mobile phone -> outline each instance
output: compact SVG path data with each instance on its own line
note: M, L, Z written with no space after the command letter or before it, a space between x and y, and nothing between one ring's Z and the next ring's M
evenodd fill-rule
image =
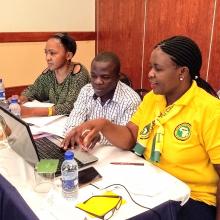
M102 179L102 177L100 173L93 167L88 167L88 168L81 170L80 169L78 176L79 174L79 187L81 187L93 182L95 182L101 179Z

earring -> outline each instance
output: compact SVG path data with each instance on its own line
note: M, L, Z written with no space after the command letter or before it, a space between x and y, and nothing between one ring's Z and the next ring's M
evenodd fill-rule
M183 81L184 78L182 77L180 77L180 81Z

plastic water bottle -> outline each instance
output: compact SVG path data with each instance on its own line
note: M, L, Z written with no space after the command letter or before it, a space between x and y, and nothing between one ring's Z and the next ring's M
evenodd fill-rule
M2 79L0 77L0 103L1 107L2 107L8 110L8 101L6 100L5 89L4 84Z
M5 91L5 89L4 84L2 79L0 79L0 101L3 102L6 100Z
M15 115L15 116L20 118L21 114L21 108L19 104L18 105L18 101L17 98L12 98L11 100L11 104L9 105L9 109L11 112L11 113Z
M65 152L64 157L65 159L61 166L62 184L62 191L64 198L69 199L76 199L78 194L78 165L76 161L74 159L74 153L71 151L69 150Z

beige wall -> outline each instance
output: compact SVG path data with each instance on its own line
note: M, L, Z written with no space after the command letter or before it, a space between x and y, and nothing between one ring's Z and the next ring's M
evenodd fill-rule
M95 31L95 0L7 0L0 0L0 32L34 32L38 31L42 32L53 31Z
M45 42L40 43L36 43L4 43L0 44L0 78L3 78L5 87L9 87L23 85L27 85L31 84L42 71L47 67L46 64L44 52ZM95 56L95 41L81 41L77 43L78 49L72 61L78 61L85 65L89 71L92 58Z
M6 1L0 0L1 5L0 10L0 32L61 32L59 31L74 32L95 31L95 0L12 0ZM0 43L0 76L4 81L6 87L10 87L15 86L31 84L36 78L46 67L44 52L45 42L10 43ZM77 52L73 60L79 61L89 69L90 69L90 63L95 54L95 41L77 41Z

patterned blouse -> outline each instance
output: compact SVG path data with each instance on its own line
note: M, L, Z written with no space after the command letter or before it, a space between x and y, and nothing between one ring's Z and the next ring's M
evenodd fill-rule
M42 102L50 102L55 104L55 108L56 114L65 114L69 115L72 109L80 91L83 86L87 84L90 80L88 71L85 67L78 63L74 63L74 65L80 65L81 67L78 73L74 73L73 71L67 76L63 82L59 84L56 79L55 72L47 69L37 78L33 85L29 86L28 88L23 91L21 95L27 97L30 102L35 99Z

